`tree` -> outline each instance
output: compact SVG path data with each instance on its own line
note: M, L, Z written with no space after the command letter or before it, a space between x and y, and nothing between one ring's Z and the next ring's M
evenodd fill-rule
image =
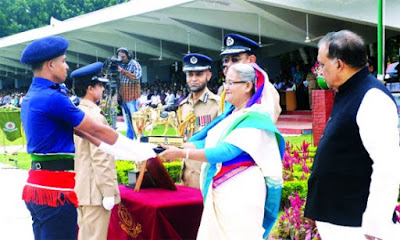
M43 26L48 25L50 21L50 17L53 17L61 21L93 11L125 2L130 0L0 0L0 37L6 36L25 31Z

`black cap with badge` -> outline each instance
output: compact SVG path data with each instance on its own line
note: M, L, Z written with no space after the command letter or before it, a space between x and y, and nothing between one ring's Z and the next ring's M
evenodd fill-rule
M211 69L211 65L213 60L209 57L201 54L191 53L193 54L188 54L184 56L182 60L183 62L183 72L196 72L203 71L209 69Z
M238 54L246 52L254 53L255 49L259 48L259 44L252 40L248 38L238 34L227 34L224 38L224 42L225 50L220 53L221 56L226 55Z

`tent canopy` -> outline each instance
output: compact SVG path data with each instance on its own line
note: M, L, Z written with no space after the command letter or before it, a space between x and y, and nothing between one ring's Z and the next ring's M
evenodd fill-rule
M319 39L328 32L344 29L348 29L361 34L367 44L376 42L377 0L186 0L133 0L128 2L62 21L51 18L50 25L9 36L0 39L0 79L30 79L32 75L27 66L23 65L19 61L23 49L33 40L50 35L60 35L71 41L67 53L67 59L71 71L95 61L102 61L114 55L118 47L125 47L132 51L134 56L145 66L169 65L181 60L184 54L191 52L206 54L214 59L220 59L219 54L223 46L223 35L232 32L243 34L260 43L262 47L261 52L264 57L272 57L307 46L315 47ZM386 1L386 11L385 24L387 29L386 36L393 36L400 33L400 22L395 18L400 10L400 4L396 4L397 1ZM307 35L311 41L305 43ZM305 21L308 17L308 27Z

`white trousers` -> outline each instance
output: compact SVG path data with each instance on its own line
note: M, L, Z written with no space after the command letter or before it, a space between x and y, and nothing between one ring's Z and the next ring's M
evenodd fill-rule
M366 239L363 233L362 232L361 227L356 227L342 226L329 223L325 222L316 221L317 228L322 240L364 240Z

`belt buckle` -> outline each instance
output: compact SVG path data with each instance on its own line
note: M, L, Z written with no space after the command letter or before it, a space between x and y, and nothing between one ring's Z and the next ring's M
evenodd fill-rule
M35 163L34 165L36 170L40 170L42 167L40 163Z

